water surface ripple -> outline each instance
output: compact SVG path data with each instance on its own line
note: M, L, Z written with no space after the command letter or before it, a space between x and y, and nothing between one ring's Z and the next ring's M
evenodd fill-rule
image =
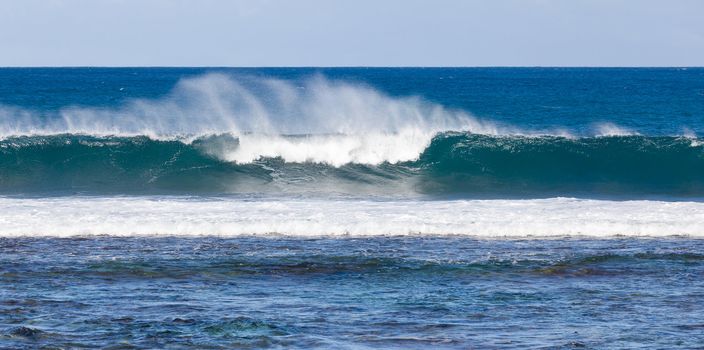
M704 343L704 241L689 238L533 239L481 239L437 236L405 237L342 238L182 237L0 238L0 342L2 348L109 348L132 349L155 348L209 349L232 348L417 348L557 348L694 348Z

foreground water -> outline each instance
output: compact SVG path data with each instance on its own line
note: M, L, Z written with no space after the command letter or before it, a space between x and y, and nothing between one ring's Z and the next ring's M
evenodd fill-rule
M637 239L629 238L595 239L567 238L544 240L488 240L454 237L297 238L252 236L233 238L121 238L117 237L69 238L0 238L0 327L2 348L214 348L528 348L696 348L704 342L704 241L684 238Z

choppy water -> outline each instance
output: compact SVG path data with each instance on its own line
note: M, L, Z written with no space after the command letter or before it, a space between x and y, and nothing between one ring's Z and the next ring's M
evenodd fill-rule
M440 237L315 238L307 239L278 237L202 238L132 238L102 237L94 238L0 238L0 285L0 326L2 347L88 348L93 347L128 348L459 348L697 348L704 342L704 241L683 238L655 239L616 238L603 240L573 238L551 239L486 240Z

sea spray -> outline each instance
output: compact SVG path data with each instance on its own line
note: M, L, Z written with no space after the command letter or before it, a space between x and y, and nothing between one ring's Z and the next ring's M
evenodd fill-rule
M228 75L214 73L180 80L166 96L154 99L132 99L115 108L101 108L74 106L63 107L57 112L40 112L9 106L0 107L0 135L7 136L64 134L81 134L99 136L132 136L143 135L158 139L185 139L216 134L229 134L237 137L246 134L269 135L325 134L363 135L368 133L385 134L407 133L413 131L432 137L433 133L450 130L465 130L477 133L494 134L499 133L499 127L492 123L478 120L464 111L450 110L417 97L391 97L370 87L337 81L331 81L319 76L297 83L271 79L248 79L246 84Z

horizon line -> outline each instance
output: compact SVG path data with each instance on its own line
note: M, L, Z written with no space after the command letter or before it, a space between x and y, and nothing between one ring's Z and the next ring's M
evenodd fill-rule
M621 69L625 68L634 69L644 69L655 68L666 69L691 68L695 69L704 68L704 65L696 66L683 65L663 66L651 66L647 65L639 66L606 66L574 65L576 66L564 65L503 65L449 66L431 65L427 66L417 65L382 66L380 65L340 65L322 66L312 65L290 66L272 66L268 65L260 66L249 66L245 65L241 66L207 65L186 65L182 66L176 65L127 65L123 66L115 65L58 65L54 66L46 65L32 65L28 66L0 66L0 69L66 68L209 68L260 69L283 68L295 69L326 68L360 68L364 69L369 68L418 68L423 69L452 68L538 68L590 68Z

